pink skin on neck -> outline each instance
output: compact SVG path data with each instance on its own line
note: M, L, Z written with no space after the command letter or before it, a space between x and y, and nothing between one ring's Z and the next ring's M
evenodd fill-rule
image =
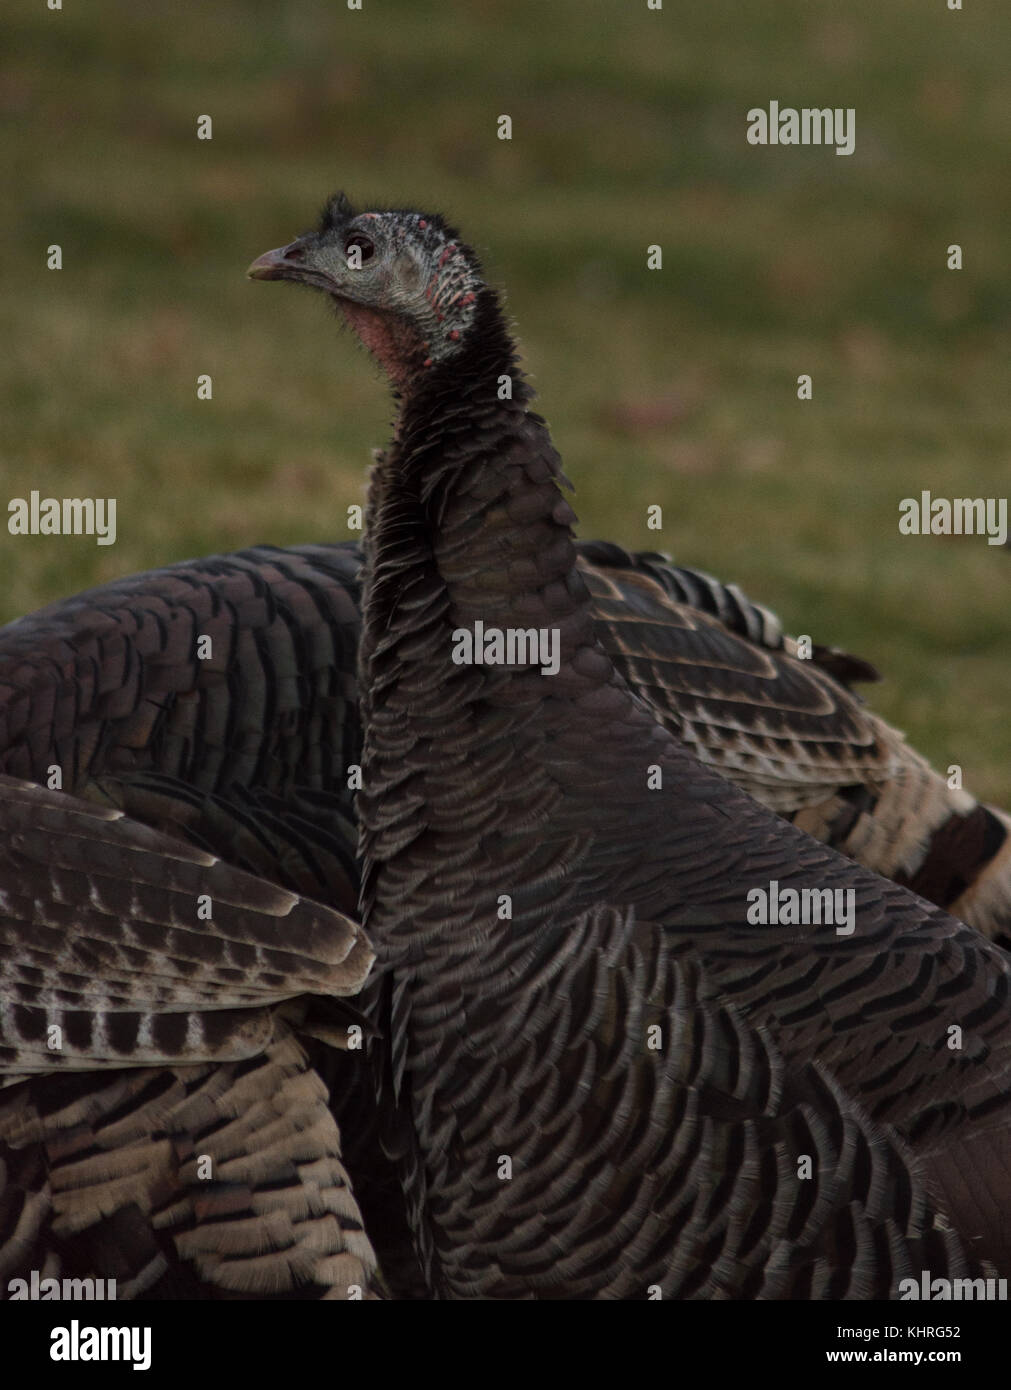
M376 358L386 372L395 388L403 394L423 367L426 354L424 347L414 327L401 316L375 309L339 297L337 301L347 321L360 340Z

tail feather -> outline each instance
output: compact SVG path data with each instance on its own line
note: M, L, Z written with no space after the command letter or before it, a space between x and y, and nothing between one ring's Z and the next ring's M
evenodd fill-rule
M981 804L976 809L985 820L981 849L974 862L965 867L975 870L967 878L966 888L949 906L951 913L992 938L1006 949L1011 949L1011 816L999 809Z
M1011 817L1002 811L979 802L966 790L954 788L890 729L894 755L892 773L878 784L840 788L832 797L815 805L803 807L790 818L799 827L867 867L935 903L1005 947L1011 947Z

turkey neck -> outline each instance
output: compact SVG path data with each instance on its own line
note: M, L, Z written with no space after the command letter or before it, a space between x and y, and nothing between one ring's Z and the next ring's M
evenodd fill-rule
M501 947L507 932L515 942L543 913L498 921L496 897L517 887L503 842L526 843L563 796L545 757L545 730L570 724L572 698L605 715L609 702L629 700L608 659L596 648L588 595L576 569L571 510L559 491L566 483L544 421L529 408L533 393L517 370L513 347L490 296L483 301L472 345L405 391L394 444L373 475L368 514L361 662L365 751L359 816L362 827L363 905L382 958L395 957L394 938L402 938L413 961L489 935ZM539 662L509 665L461 660L459 637L479 624L487 630L546 633L555 675ZM574 752L562 748L558 755L571 766ZM453 914L444 910L449 897L459 900Z
M402 595L423 573L445 591L455 628L481 621L490 626L525 626L554 614L563 624L562 638L570 655L590 632L589 600L581 581L574 581L573 512L561 496L560 486L568 486L544 421L528 408L534 393L516 366L514 349L490 294L482 303L473 346L447 364L420 375L403 400L392 447L374 476L368 518L370 573L367 578L366 627L384 633L399 624ZM451 643L443 653L433 646L420 657L428 664L442 655L451 660ZM586 614L582 625L571 620L578 609ZM411 657L401 650L400 659L410 665Z

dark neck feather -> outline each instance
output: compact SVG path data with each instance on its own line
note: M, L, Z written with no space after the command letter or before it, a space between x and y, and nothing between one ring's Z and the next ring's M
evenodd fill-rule
M607 657L596 645L588 594L575 565L571 510L562 497L563 476L544 422L528 408L533 393L516 368L514 348L490 295L472 345L435 371L403 403L396 442L373 474L367 527L360 665L365 747L359 809L363 871L362 904L382 960L435 958L462 940L484 939L489 950L468 954L472 985L494 957L500 971L545 910L540 901L520 929L524 893L547 872L541 863L495 872L485 884L481 845L493 826L507 827L511 840L529 829L532 855L539 855L539 828L559 805L575 754L565 737L574 697L605 719L630 699ZM479 618L487 627L550 630L559 660L558 674L545 674L540 665L454 664L453 631L472 627ZM400 873L437 885L435 898L442 903L462 863L472 864L482 885L452 918L441 909L428 925L401 911ZM516 895L516 920L498 920L495 895L505 890ZM461 816L460 788L480 789L481 810ZM604 800L609 792L604 772L588 771L585 783ZM512 400L498 399L501 376L512 379ZM568 849L544 854L546 863L568 862ZM553 909L570 889L558 884ZM423 914L426 893L412 900ZM562 775L547 765L557 757Z
M569 486L543 420L528 407L535 394L516 364L516 350L493 292L486 289L481 295L473 329L461 354L425 372L402 402L394 444L375 476L368 525L371 572L366 630L377 637L391 633L410 569L443 588L449 605L445 657L449 661L449 630L481 620L499 627L529 627L538 613L543 617L545 588L555 586L552 611L560 627L563 652L591 640L588 595L574 571L573 515L560 490ZM508 382L512 396L502 399L503 382Z
M496 292L486 287L480 292L467 342L457 354L428 368L403 395L397 429L399 445L395 461L403 478L425 471L430 463L439 460L445 448L445 431L459 435L462 424L477 411L482 415L494 411L502 418L524 414L535 393L517 365L517 348L507 328ZM500 379L507 376L511 383L511 399L500 399Z

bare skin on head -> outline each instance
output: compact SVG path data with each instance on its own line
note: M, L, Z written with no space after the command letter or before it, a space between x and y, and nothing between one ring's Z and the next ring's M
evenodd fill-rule
M399 392L406 392L414 379L457 354L474 318L478 294L482 287L480 269L471 251L438 215L376 210L355 215L345 195L337 195L326 205L318 228L256 259L247 272L254 279L286 279L310 285L329 294L366 347L374 354Z

